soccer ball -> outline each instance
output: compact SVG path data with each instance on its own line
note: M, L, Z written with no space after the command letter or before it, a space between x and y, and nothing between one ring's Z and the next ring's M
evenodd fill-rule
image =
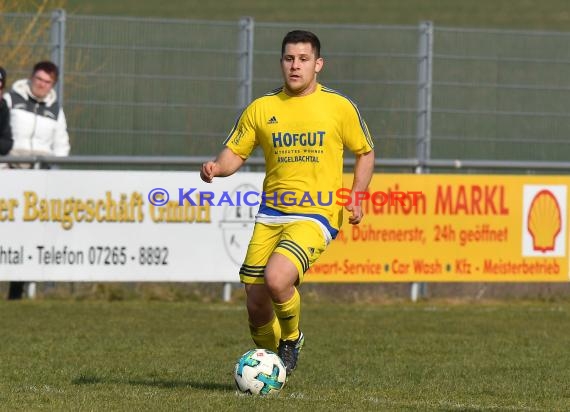
M265 396L267 395L274 396L278 394L284 386L286 381L286 369L282 361L276 353L265 349L252 349L241 356L235 365L234 376L237 389L242 393Z

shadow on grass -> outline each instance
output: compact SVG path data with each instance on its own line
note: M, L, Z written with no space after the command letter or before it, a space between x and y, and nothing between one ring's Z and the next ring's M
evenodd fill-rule
M142 378L138 379L128 378L123 379L110 377L102 377L91 374L82 374L72 379L71 383L75 385L108 384L123 384L141 386L148 386L162 388L177 388L184 387L207 390L235 390L235 386L229 384L225 384L202 382L198 382L186 380L173 380L154 378Z

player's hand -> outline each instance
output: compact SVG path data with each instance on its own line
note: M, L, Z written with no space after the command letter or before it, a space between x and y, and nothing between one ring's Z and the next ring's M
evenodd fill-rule
M353 225L356 225L360 223L363 217L363 213L361 205L356 205L351 203L351 204L346 206L346 208L351 214L349 217L349 223Z
M200 176L203 181L207 183L211 183L215 175L214 174L215 161L209 161L205 163L204 162L200 171Z

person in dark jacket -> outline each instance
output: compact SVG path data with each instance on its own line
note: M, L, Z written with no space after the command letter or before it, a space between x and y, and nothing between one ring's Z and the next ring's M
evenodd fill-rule
M12 129L10 126L10 109L5 99L0 99L0 155L7 155L12 149L14 142L12 138ZM6 86L6 70L2 67L0 67L0 97ZM8 166L4 163L0 163L0 168Z
M8 106L6 101L2 98L0 101L0 155L7 155L11 150L13 146L13 141L11 129L10 124L10 110ZM6 86L7 80L7 75L6 70L2 67L0 67L0 95L1 95ZM0 164L0 167L5 166L5 164Z
M9 153L12 148L13 144L12 134L10 124L10 111L5 100L0 98L0 155L5 155ZM0 67L0 97L6 85L7 75L6 70L2 67Z

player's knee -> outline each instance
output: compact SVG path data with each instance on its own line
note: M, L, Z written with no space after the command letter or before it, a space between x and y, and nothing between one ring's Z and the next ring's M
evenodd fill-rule
M266 276L265 282L268 292L274 302L276 295L279 295L280 291L283 287L279 281L280 280L275 277L268 277Z
M268 297L267 301L253 300L248 299L246 304L249 318L251 323L256 326L264 325L271 321L274 315L272 302L270 298Z

